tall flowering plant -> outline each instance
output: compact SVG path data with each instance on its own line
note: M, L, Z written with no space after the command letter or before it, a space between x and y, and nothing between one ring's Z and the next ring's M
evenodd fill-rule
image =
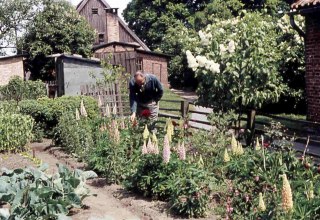
M244 107L251 108L260 108L264 103L277 101L285 88L282 82L282 78L278 72L278 66L281 56L281 52L277 45L278 30L273 21L273 17L259 13L251 13L243 12L242 16L227 20L216 20L204 30L199 32L199 41L198 46L191 51L186 51L187 58L189 67L195 72L199 82L198 92L199 98L199 102L205 105L214 106L223 110L232 109L240 109Z

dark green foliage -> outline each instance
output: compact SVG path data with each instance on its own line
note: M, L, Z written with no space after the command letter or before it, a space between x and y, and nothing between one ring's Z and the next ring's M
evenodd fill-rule
M70 112L67 112L60 117L58 125L55 127L54 132L53 140L56 146L61 146L66 151L73 154L80 159L84 159L84 158L89 156L90 150L94 147L93 134L91 124L89 119L84 118L81 120L76 120L75 115Z
M111 128L112 120L108 119L101 120L99 125L100 131L95 139L95 147L91 152L89 156L88 161L89 167L99 173L106 178L108 183L120 183L130 175L135 169L136 163L139 159L140 155L140 147L141 145L140 138L142 136L137 133L137 128L132 127L131 123L126 121L118 120L118 123L126 123L126 128L120 129L120 142L117 143L114 139L112 135L113 128Z
M24 100L19 103L20 111L21 113L29 115L33 117L37 123L45 125L45 129L48 135L52 130L58 123L61 116L69 112L75 114L76 108L80 109L81 100L83 100L89 118L94 118L98 116L99 112L96 100L90 97L84 96L75 96L71 97L67 96L63 96L55 99L46 98L42 98L37 100Z
M198 163L189 163L178 159L176 155L172 155L170 162L167 164L163 163L161 155L144 155L140 159L135 173L125 181L127 188L142 194L145 196L168 201L171 206L171 210L178 215L189 217L202 217L207 214L211 197L211 188L215 183L215 179L208 173Z
M25 81L17 76L16 76L11 79L7 85L3 86L0 87L0 99L5 100L13 100L17 102L27 99L37 99L43 97L45 97L47 92L45 84L39 80L35 81L29 81L31 80Z
M79 170L71 171L67 169L64 165L58 165L58 173L52 176L46 175L45 170L49 167L45 164L38 169L31 168L10 170L4 169L4 173L0 177L0 202L10 204L10 214L9 218L0 214L0 219L57 219L58 217L65 218L71 208L81 208L83 199L90 195L87 187L85 186L84 181L98 176L92 171L83 172Z
M33 79L50 79L55 78L51 72L54 67L50 61L46 60L46 56L57 53L64 53L79 54L90 58L92 45L95 36L94 31L84 17L80 16L73 6L68 2L64 0L55 1L47 0L43 0L42 11L39 12L28 26L26 34L23 38L22 45L23 49L27 51L30 56L27 61L27 67L31 71Z
M32 131L33 135L32 142L36 142L40 143L42 142L45 135L44 126L43 124L39 123L35 123L35 124Z

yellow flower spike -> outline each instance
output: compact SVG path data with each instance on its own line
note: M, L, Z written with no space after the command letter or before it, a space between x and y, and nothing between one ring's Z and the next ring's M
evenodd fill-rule
M258 150L256 151L261 150L261 148L258 137L257 136L256 140L255 150Z
M259 201L258 210L263 212L264 210L265 212L266 208L263 198L261 191L259 194Z
M87 112L85 108L83 99L82 98L80 105L80 112L81 116L87 117L88 116Z
M167 133L168 139L171 144L172 141L172 136L170 131L168 129Z
M239 142L237 142L237 154L240 155L244 154L244 151L241 143Z
M204 165L204 162L202 156L203 155L200 155L199 160L199 162L198 162L201 167L205 166Z
M152 137L152 141L154 144L158 144L158 140L154 131Z
M293 207L292 193L289 181L288 180L286 174L283 174L282 176L283 180L282 193L282 205L283 209L285 212L289 212L292 211Z
M76 109L75 116L76 120L80 120L80 113L77 107Z
M307 192L307 196L308 200L310 200L314 198L314 187L312 182L311 181Z
M224 162L229 162L230 160L230 159L227 148L226 147L224 154L224 159L223 157Z
M232 134L231 143L231 147L233 154L237 154L238 149L237 142L236 138L235 138L234 134Z
M150 133L149 132L147 125L145 125L145 128L143 134L143 139L146 140L148 139Z

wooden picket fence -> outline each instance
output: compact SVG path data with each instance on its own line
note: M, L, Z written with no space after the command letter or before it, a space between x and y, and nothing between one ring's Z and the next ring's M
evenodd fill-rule
M102 85L89 84L83 85L80 87L81 95L90 96L94 98L98 101L100 110L103 115L107 115L107 106L109 106L110 111L113 112L115 108L115 113L119 116L129 115L129 104L128 95L126 95L121 91L120 84L117 82L114 83L105 83Z

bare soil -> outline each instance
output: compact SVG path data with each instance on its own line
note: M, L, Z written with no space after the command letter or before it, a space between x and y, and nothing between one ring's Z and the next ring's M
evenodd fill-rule
M92 194L97 194L97 198L92 196L87 198L83 201L84 205L84 209L76 210L71 210L71 217L75 220L166 220L181 219L168 213L169 208L167 202L155 201L142 197L126 190L118 185L107 185L105 179L101 178L88 181L87 184ZM36 143L29 145L34 151L35 156L49 165L49 169L47 172L52 173L57 171L56 163L64 164L73 169L83 169L86 165L78 162L73 158L66 154L58 148L52 147L50 140L46 140L42 143ZM9 169L22 168L29 166L35 166L31 159L22 156L18 154L0 154L0 168L5 167ZM210 217L202 218L204 220L213 220L217 218L210 212ZM32 151L29 151L30 155L32 155Z

